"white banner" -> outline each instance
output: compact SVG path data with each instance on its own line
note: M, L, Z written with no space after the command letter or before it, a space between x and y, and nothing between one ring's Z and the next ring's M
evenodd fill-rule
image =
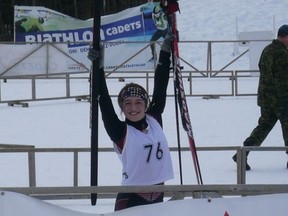
M50 68L48 70L52 69L55 73L69 71L79 72L79 68L89 68L91 64L87 59L87 53L93 37L93 19L83 21L57 12L44 7L15 6L14 11L15 33L15 41L19 42L43 44L45 42L66 43L66 46L61 46L61 50L68 55L71 59L67 61L66 55L55 57L53 61L48 59ZM152 36L157 30L152 18L153 9L160 3L148 3L134 8L130 8L115 14L101 17L101 39L105 45L105 70L112 71L117 69L126 71L146 69L153 69L154 65L154 61L149 61L152 56L152 51L150 47L150 40ZM19 72L18 68L25 68L29 61L33 71L37 69L39 62L47 63L45 58L50 57L54 57L54 51L52 50L49 56L45 55L45 51L39 51L38 55L32 55L28 57L25 63L18 62L17 71L11 68L17 59L21 59L23 53L32 49L30 44L28 45L20 44L22 45L0 45L1 52L4 49L11 53L11 58L4 62L0 62L0 75L5 72L6 76L18 74L27 74L25 70ZM156 46L156 53L159 53L159 43ZM39 71L31 74L42 74L43 71ZM72 59L74 59L73 63L75 71L71 65ZM160 36L158 39L163 40ZM22 54L18 56L18 52ZM11 61L11 64L6 63ZM6 70L10 68L9 72Z
M87 58L87 54L83 55L72 56L67 53L67 44L56 43L54 44L45 43L41 44L36 44L14 45L0 44L0 76L9 77L14 76L37 75L43 75L65 73L85 72L89 72L89 70L91 63Z

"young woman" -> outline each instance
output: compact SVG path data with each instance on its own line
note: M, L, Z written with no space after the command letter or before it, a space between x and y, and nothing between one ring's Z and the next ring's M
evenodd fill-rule
M99 57L101 68L100 70L99 103L105 128L114 145L115 150L122 164L122 185L162 185L166 181L174 177L171 158L167 141L162 128L162 115L166 101L166 92L169 79L170 59L170 50L171 36L167 36L162 44L159 59L154 78L154 87L152 101L150 102L149 97L145 89L141 86L135 83L128 84L121 89L118 98L118 103L122 112L125 116L125 121L121 121L118 117L114 109L108 90L105 78L103 66L103 59L96 51L91 49L88 54L88 58L92 60ZM147 193L119 193L116 198L115 211L135 206L163 202L164 193L156 192L151 192Z

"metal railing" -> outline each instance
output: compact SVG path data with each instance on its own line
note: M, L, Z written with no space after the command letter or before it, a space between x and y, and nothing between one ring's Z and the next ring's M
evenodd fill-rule
M18 78L0 79L0 103L6 103L10 106L21 105L24 107L28 107L28 102L48 100L73 99L78 101L90 99L89 90L89 79L88 75L79 77L75 77L75 74L66 74L61 77L53 76L49 76L49 78L45 78L37 76L33 76L29 78ZM238 71L211 71L208 73L217 73L217 76L208 77L206 76L195 76L193 75L200 72L203 74L208 72L206 71L182 71L182 77L184 81L185 92L187 97L211 97L242 96L257 96L256 88L251 90L245 90L246 92L241 92L241 87L245 86L240 84L241 79L248 79L255 82L256 87L258 83L258 77L253 77L247 76L248 70L240 70ZM110 72L105 73L111 75L107 77L107 82L109 86L109 80L118 79L120 75L123 79L130 80L144 80L147 91L151 96L152 90L149 90L149 84L153 78L155 72L140 71L138 72L126 72L122 74L117 71L117 77L113 76L112 77ZM7 97L3 98L3 87L9 85L9 82L13 83L13 81L22 81L24 80L28 82L29 96L15 98L15 94L12 98ZM42 93L40 88L44 79L48 82L52 82L55 80L63 80L62 84L64 91L57 96L38 96ZM220 92L214 91L207 92L195 89L195 86L205 80L212 83L218 83L222 85L227 85L226 89ZM86 90L80 93L75 93L77 88L76 85L71 85L72 81L86 82ZM17 86L12 86L9 91L13 91L13 88L17 88ZM167 93L167 96L170 97L175 95ZM117 97L116 93L110 95L113 97ZM169 82L173 81L172 76Z
M216 46L224 46L228 44L229 46L242 43L249 44L249 42L262 42L267 40L251 40L247 41L235 40L227 40L225 41L179 41L179 46L189 47L191 44L191 55L193 54L193 46L201 46L203 53L200 60L203 61L202 69L195 63L190 63L194 56L180 56L180 60L185 66L182 71L184 82L184 87L187 87L186 94L188 96L195 96L199 97L210 96L254 96L257 94L256 89L243 93L241 91L241 85L239 81L242 78L246 78L257 79L257 77L251 75L251 73L259 72L256 70L240 70L239 68L233 69L227 69L232 68L233 64L242 59L249 52L249 48L244 48L244 50L231 59L231 55L221 66L216 69L215 62L217 62L214 52ZM89 100L89 83L87 80L87 90L80 94L75 94L71 93L75 90L71 84L71 80L76 79L89 80L89 71L87 68L86 72L82 72L82 77L79 76L80 72L78 74L74 72L72 73L53 74L21 76L10 77L0 76L0 103L7 103L11 106L16 105L28 106L28 102L46 100L69 99L74 98L77 100ZM120 67L112 71L106 71L107 81L108 83L110 79L136 79L143 80L149 94L149 83L154 76L154 70L148 71L138 71L134 72L126 71L121 71L121 67ZM30 96L26 98L8 98L3 96L4 91L3 88L11 80L31 80L30 87ZM65 80L64 84L65 92L62 96L47 96L41 97L37 96L42 93L37 87L42 84L39 81L44 79L51 80L60 79ZM195 91L194 85L200 79L213 80L220 79L231 86L224 92L201 92ZM128 59L135 58L139 53L131 54ZM142 52L150 48L149 44L140 52ZM155 42L154 46L159 46L159 42ZM49 46L46 43L45 46ZM52 43L51 46L55 46ZM68 57L72 59L69 55Z
M78 168L79 162L78 157L80 152L90 152L90 148L34 148L33 146L29 146L13 145L15 146L0 144L0 153L27 153L28 159L29 187L14 187L0 188L0 190L16 191L22 193L43 197L45 199L64 199L72 196L75 198L86 198L90 196L89 193L94 192L101 193L105 197L114 197L116 192L125 191L125 192L142 191L148 190L148 187L116 187L112 186L107 187L103 186L99 187L84 187L78 185ZM165 191L168 197L175 192L183 193L185 195L197 192L204 191L216 192L225 195L246 195L256 193L283 193L284 191L288 192L288 185L255 186L242 186L246 184L246 151L287 151L288 147L228 147L197 147L197 151L237 151L237 185L200 185L196 186L190 185L156 187L152 186L149 189L152 187L160 191ZM36 165L35 154L39 153L69 153L73 154L73 187L37 187L36 171L35 169ZM113 148L99 148L99 152L114 152ZM191 150L187 147L182 147L180 152L189 151ZM178 147L173 147L169 150L172 152L178 151ZM109 194L113 192L113 195Z
M164 185L142 186L92 186L64 187L12 187L0 188L0 191L8 191L20 193L45 200L62 199L89 199L91 194L97 194L97 197L101 199L114 199L119 192L124 193L151 192L151 191L158 192L164 192L165 197L172 197L172 199L183 199L184 197L203 198L210 198L222 196L241 196L271 194L288 193L288 184L252 184L248 185L238 184L232 184L222 185L216 184L218 185Z

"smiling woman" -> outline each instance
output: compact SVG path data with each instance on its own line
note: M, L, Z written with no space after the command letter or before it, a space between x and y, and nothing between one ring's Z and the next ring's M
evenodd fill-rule
M139 121L145 117L145 112L146 108L145 101L142 99L136 96L134 97L129 97L123 101L122 106L122 110L124 114L127 119L133 122ZM143 130L146 130L147 125L143 125Z
M118 96L118 103L126 118L130 121L134 122L139 121L145 117L145 111L146 111L149 100L149 98L148 94L144 88L138 84L130 83L123 87ZM146 127L142 129L145 130L147 126L148 125L144 125L141 127Z
M129 83L121 89L118 95L118 104L125 117L125 122L119 119L114 109L108 90L103 67L104 63L103 54L91 49L88 54L88 59L93 60L98 59L102 66L99 70L99 103L102 115L102 119L107 133L114 144L114 148L122 164L122 185L162 185L166 181L174 178L171 156L167 140L162 128L162 114L164 110L166 102L166 92L169 80L170 64L170 51L171 36L167 36L162 44L159 59L154 78L154 87L151 104L149 101L149 97L146 90L141 86L135 83ZM160 192L149 192L147 193L119 193L116 198L115 211L135 206L163 202L164 197L164 193Z

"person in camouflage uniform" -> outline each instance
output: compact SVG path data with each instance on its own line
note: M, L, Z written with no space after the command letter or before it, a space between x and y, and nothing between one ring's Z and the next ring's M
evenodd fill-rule
M260 108L261 115L258 121L258 124L247 139L244 142L244 146L260 146L269 133L275 125L278 120L280 121L285 145L288 147L288 48L288 25L283 25L278 29L277 39L274 39L271 44L265 47L261 54L258 66L259 66L260 73L257 103ZM251 170L250 166L246 162L246 170ZM237 161L237 156L236 154L232 157L235 162ZM288 161L286 167L288 168ZM287 155L288 151L286 151Z

